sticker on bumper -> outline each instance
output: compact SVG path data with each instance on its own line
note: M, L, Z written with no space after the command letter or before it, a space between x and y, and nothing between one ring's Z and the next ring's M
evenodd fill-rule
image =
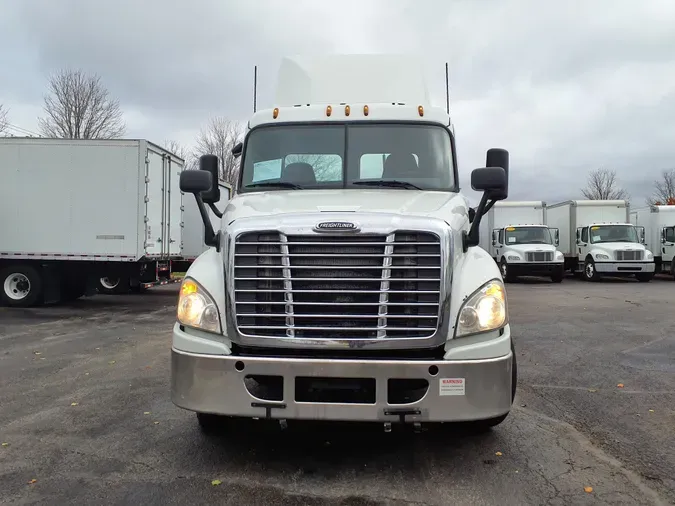
M441 378L439 381L439 395L442 396L458 395L462 396L465 395L465 378Z

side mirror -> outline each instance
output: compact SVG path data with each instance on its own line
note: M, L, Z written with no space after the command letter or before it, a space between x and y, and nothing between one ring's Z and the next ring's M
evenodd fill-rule
M474 220L476 215L476 210L472 207L470 207L468 211L469 224L470 222L471 224Z
M642 244L646 244L645 231L644 227L640 226L636 226L636 230L638 235L639 242Z
M492 148L487 151L486 158L486 167L501 167L505 173L505 184L502 190L493 196L491 197L495 200L505 200L508 196L509 166L509 153L507 150L500 148Z
M199 168L200 172L206 172L211 174L212 185L210 189L202 193L202 198L205 204L214 204L220 201L220 189L218 184L219 178L219 158L215 155L207 154L201 156L199 160Z
M471 174L471 186L473 190L486 192L489 199L500 200L506 197L500 197L505 191L507 187L507 181L506 174L503 168L499 167L487 167L473 170Z
M559 229L557 228L552 228L550 229L553 235L553 241L555 246L559 246Z
M181 172L179 185L181 191L188 193L197 194L209 191L212 186L212 178L211 173L194 170L185 170Z
M661 243L664 244L667 242L666 239L666 230L664 227L661 231Z
M243 144L244 143L240 142L233 147L231 151L232 155L236 158L240 157L243 151Z

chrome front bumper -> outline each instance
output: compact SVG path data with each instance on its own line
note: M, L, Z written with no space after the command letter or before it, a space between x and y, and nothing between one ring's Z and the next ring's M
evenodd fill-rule
M627 274L644 272L645 273L651 273L655 272L655 262L623 262L596 262L595 266L598 273L616 273Z
M173 403L182 408L197 412L246 417L346 421L372 421L395 422L401 420L403 414L406 422L443 422L480 420L499 416L509 412L512 402L512 353L498 358L478 360L437 360L433 361L367 360L251 357L195 354L183 352L173 348L171 378ZM297 388L303 380L296 382L296 378L367 378L374 386L373 399L367 403L299 402ZM428 381L428 390L418 401L405 404L390 404L388 386L390 379L423 379ZM243 380L248 375L276 376L283 378L282 400L268 401L253 397Z

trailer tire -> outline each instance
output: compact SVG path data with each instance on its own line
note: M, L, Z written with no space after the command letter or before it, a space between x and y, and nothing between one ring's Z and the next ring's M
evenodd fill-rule
M40 272L32 266L23 264L16 264L0 269L0 299L3 304L12 307L29 307L35 305L40 301L43 291L43 281Z
M129 279L122 276L116 277L106 276L108 277L102 277L99 279L98 288L99 293L108 294L121 294L129 292Z

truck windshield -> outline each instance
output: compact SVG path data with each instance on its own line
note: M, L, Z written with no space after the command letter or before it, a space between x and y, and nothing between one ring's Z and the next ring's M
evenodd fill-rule
M551 244L553 243L549 229L546 227L507 227L505 230L505 243L509 245L520 244Z
M372 124L286 125L258 128L249 132L244 155L240 192L298 189L320 189L337 188L360 189L380 186L389 188L457 191L450 134L444 127L419 124Z
M590 227L590 243L624 242L638 243L639 241L636 229L630 225L596 225Z

